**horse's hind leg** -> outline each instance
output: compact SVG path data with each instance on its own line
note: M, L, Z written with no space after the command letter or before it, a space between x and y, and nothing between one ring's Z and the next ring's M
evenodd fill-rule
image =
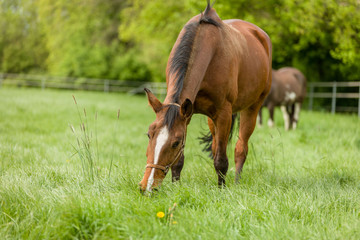
M250 137L254 130L256 123L256 119L258 111L261 105L261 103L250 108L245 110L240 113L240 123L239 136L235 149L235 166L236 168L235 183L238 183L241 176L242 169L246 159L248 151L248 141Z
M301 107L301 103L297 102L298 103L295 103L294 115L293 119L292 128L295 130L297 128L297 124L299 120L299 115Z
M175 182L179 180L180 180L180 176L184 163L184 156L182 153L181 155L177 163L176 163L171 167L172 177L172 181Z
M293 129L294 118L295 108L295 104L291 104L288 108L288 112L290 120L289 128L290 130Z
M262 127L263 121L262 115L262 111L263 107L260 107L258 114L258 118L257 119L259 127Z
M289 130L290 124L290 117L287 111L287 107L284 105L283 104L280 108L283 114L285 129L286 131Z
M273 104L269 104L268 106L269 114L268 126L270 127L274 127L274 106Z

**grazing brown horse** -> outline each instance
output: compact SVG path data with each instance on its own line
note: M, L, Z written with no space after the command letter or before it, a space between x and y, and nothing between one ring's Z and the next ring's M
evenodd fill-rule
M214 9L210 5L209 0L204 12L190 19L181 31L170 54L166 70L167 84L167 96L162 104L149 90L145 89L149 104L156 114L156 119L150 126L148 132L149 141L147 149L147 164L143 179L139 184L142 192L150 191L159 186L171 167L173 181L178 180L184 163L183 151L185 144L187 128L193 114L198 113L208 116L208 123L213 137L212 148L215 169L218 176L218 183L221 187L225 182L225 178L228 168L228 161L226 150L232 122L232 114L241 111L239 137L236 146L235 153L236 175L238 179L247 155L248 147L248 140L256 125L257 114L271 86L271 61L272 49L271 42L267 34L257 26L241 20L221 20Z
M272 70L272 83L270 92L264 102L263 106L267 107L269 111L269 116L268 125L273 128L274 122L274 109L276 106L280 106L283 116L284 120L285 130L296 129L299 117L301 106L306 94L306 78L298 69L290 67L285 67L278 70ZM259 114L259 124L262 125L262 109L260 109Z

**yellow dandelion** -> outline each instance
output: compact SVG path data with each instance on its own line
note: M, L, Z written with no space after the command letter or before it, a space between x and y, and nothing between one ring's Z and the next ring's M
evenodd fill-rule
M173 221L172 224L177 224L177 221Z
M165 215L165 213L161 211L159 212L155 215L159 218L163 218Z
M68 163L71 161L68 159L65 161Z

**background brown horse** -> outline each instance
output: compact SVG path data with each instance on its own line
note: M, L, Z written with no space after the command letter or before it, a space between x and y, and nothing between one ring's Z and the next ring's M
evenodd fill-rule
M298 69L290 67L285 67L278 70L272 70L272 82L271 89L269 94L264 102L263 106L267 107L269 111L269 116L268 125L273 128L274 124L274 109L276 106L280 106L283 116L284 120L285 130L296 129L299 119L299 115L302 103L305 97L306 93L306 78ZM259 124L262 125L262 109L260 109L259 114Z
M173 180L178 180L184 163L183 149L185 145L187 127L194 113L200 113L208 116L208 124L213 137L212 148L215 169L218 176L218 184L223 186L228 168L228 159L226 153L226 149L232 123L232 114L241 111L239 135L235 151L236 175L238 179L247 155L248 147L248 140L255 127L257 114L271 86L271 43L267 34L258 27L250 23L240 20L221 20L208 1L205 11L189 20L180 33L171 52L166 70L167 82L167 96L162 104L147 88L146 91L149 103L156 114L156 120L150 125L148 133L149 139L146 170L140 185L142 191L150 191L160 185L170 167L172 171Z

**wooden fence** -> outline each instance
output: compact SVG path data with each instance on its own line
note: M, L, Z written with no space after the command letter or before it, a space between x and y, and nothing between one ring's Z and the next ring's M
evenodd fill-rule
M95 91L112 92L123 92L131 94L135 94L144 93L144 87L148 88L152 90L155 95L164 96L166 93L166 84L162 83L152 82L128 81L122 81L105 79L83 78L61 77L38 75L18 74L0 73L0 86L33 87L45 89L47 88L60 89L87 90Z
M308 109L313 111L314 99L331 99L331 113L334 114L337 110L337 99L357 99L357 110L359 118L360 116L360 82L312 82L308 84L308 91L307 95L308 101ZM354 112L354 107L346 107L343 106L338 108L346 111L350 111ZM340 88L343 91L339 91Z
M44 89L49 88L64 89L87 90L109 92L125 92L131 94L137 94L144 93L144 87L151 89L153 93L161 98L165 97L166 91L166 84L163 83L132 81L123 81L104 79L74 78L66 77L59 77L39 75L18 74L0 73L0 86L35 87ZM360 118L360 82L312 82L308 84L308 92L307 96L309 111L313 110L314 102L315 99L331 99L331 113L335 113L337 110L354 111L354 107L349 108L337 106L337 99L355 99L358 101L357 108L358 115ZM347 89L351 91L342 92L338 89Z

